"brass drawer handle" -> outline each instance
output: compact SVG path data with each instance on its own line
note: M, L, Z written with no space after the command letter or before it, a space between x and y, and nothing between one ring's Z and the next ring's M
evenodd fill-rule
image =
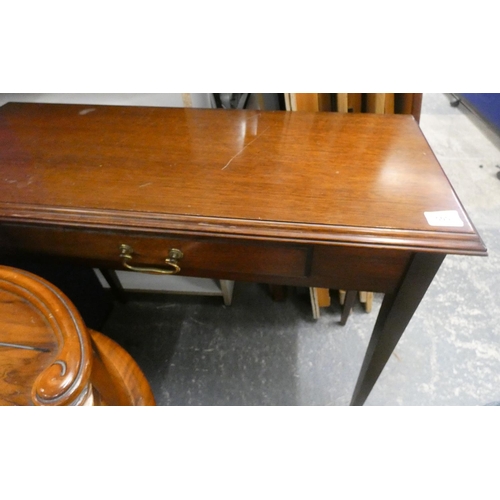
M154 274L170 275L179 273L181 269L177 261L183 258L183 252L177 249L173 248L169 251L169 255L165 260L166 264L172 268L168 269L165 269L153 267L139 266L135 266L131 264L133 256L133 248L125 244L120 244L120 258L124 267L129 270L139 272Z

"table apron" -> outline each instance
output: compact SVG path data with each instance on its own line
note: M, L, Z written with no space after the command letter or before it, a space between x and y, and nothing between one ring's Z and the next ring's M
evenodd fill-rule
M354 247L354 246L266 241L208 236L186 236L169 233L159 234L141 233L122 230L96 230L10 224L0 225L0 250L5 253L27 253L32 255L71 259L91 266L115 269L124 269L120 253L120 245L125 244L133 249L133 265L142 267L169 268L164 262L172 248L181 250L183 257L179 261L180 275L282 284L296 286L310 286L336 289L365 290L380 292L390 292L396 289L407 268L412 252L392 249Z

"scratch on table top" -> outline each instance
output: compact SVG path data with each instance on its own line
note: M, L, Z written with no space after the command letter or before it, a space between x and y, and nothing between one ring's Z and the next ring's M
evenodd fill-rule
M242 153L247 148L254 142L259 138L268 130L269 130L270 126L269 126L264 130L251 141L246 145L237 153L231 158L221 170L223 170L227 168L234 159Z
M145 183L139 186L139 188L147 187L148 186L152 184L152 182L147 182L149 183Z

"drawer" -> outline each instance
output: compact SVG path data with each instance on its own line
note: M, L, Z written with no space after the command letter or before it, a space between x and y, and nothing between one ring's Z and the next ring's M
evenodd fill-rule
M120 269L124 269L120 255L120 245L125 244L133 249L132 258L126 261L135 266L153 266L165 269L170 269L165 263L171 249L179 249L184 255L178 262L181 275L232 279L252 275L259 276L302 277L306 275L310 252L306 246L246 241L242 240L152 235L109 231L86 231L75 229L46 228L27 226L7 225L0 227L1 245L8 250L71 258L84 261L90 265Z

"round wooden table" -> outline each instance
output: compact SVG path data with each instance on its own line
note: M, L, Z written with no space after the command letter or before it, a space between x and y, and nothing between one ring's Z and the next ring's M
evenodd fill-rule
M31 273L10 267L0 266L0 405L76 406L81 405L155 405L154 397L148 382L136 362L117 343L100 333L87 329L79 313L63 292L47 281Z

